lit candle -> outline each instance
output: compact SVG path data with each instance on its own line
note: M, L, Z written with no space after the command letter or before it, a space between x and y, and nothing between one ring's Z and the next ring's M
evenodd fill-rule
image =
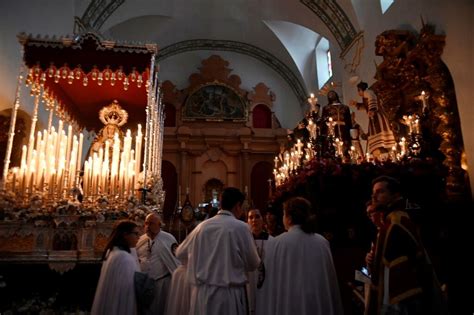
M421 93L421 97L423 108L422 106L423 113L427 108L427 104L426 95L425 91L422 91Z
M71 150L72 140L73 140L72 133L72 127L73 126L69 125L68 130L68 132L66 140L66 161L70 161ZM69 174L70 177L73 174ZM69 169L68 170L69 172Z
M419 120L417 117L414 121L413 128L415 130L413 130L415 134L420 134L420 131Z
M13 171L12 180L12 184L11 189L14 193L15 191L17 175L19 170L18 167L14 167L12 171Z
M313 112L317 112L317 107L316 107L318 99L317 99L313 93L311 93L310 96L310 98L308 98L308 102L310 103L312 113Z
M143 137L141 129L142 128L141 124L138 124L138 126L135 144L135 176L137 177L140 172L141 157L142 145L142 137ZM136 190L139 187L135 187Z
M298 154L301 155L301 149L303 145L300 139L297 139L297 143L296 145Z
M81 131L79 138L78 150L77 159L77 167L76 174L75 174L77 177L75 181L78 186L79 184L79 176L82 166L82 156L83 144L83 140L84 136L82 132Z

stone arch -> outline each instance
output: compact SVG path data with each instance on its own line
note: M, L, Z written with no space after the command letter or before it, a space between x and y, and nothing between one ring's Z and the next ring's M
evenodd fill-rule
M176 43L165 47L160 50L157 57L157 62L178 54L189 51L203 50L222 51L230 51L250 56L256 59L270 67L284 79L302 104L306 104L307 96L306 88L302 84L298 78L288 66L270 53L262 49L252 45L236 41L203 39L196 40L189 40Z

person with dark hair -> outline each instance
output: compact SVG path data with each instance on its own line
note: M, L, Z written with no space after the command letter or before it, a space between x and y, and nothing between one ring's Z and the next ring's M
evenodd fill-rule
M242 206L244 199L244 195L238 188L228 187L222 192L221 201L221 209L214 217L204 221L197 226L177 249L177 258L187 265L187 272L186 277L191 286L189 314L226 314L230 315L247 314L248 308L246 295L247 273L255 270L258 266L260 261L251 232L246 223L239 220L243 213Z
M156 213L151 213L146 216L144 225L145 233L140 238L137 244L137 253L139 258L141 270L146 273L155 281L155 296L152 303L144 311L145 314L153 314L158 315L165 314L167 298L171 281L171 276L174 271L180 264L173 254L172 249L173 244L177 244L175 237L171 234L161 229L162 221L160 216Z
M273 212L269 210L268 209L265 215L265 226L268 233L269 234L274 237L279 235L284 232L284 229L278 216Z
M98 284L95 295L92 308L91 313L95 315L102 314L137 314L137 307L135 294L134 277L135 272L140 271L140 269L137 258L132 252L136 245L139 237L139 233L137 225L134 222L127 220L117 222L110 236L103 255L103 263Z
M428 256L423 246L416 227L405 210L406 203L402 196L400 181L388 176L380 176L372 181L372 203L383 217L383 223L379 225L379 230L374 253L366 258L371 274L372 283L366 307L366 314L446 314L446 307L437 278Z
M300 197L294 197L284 203L284 213L283 222L288 232L282 234L269 242L267 253L264 260L266 275L262 288L257 297L257 314L261 315L312 314L323 314L327 315L343 313L342 304L336 274L328 241L322 236L315 233L315 217L311 213L311 205L309 201Z
M367 138L367 153L373 154L376 157L383 153L389 152L396 143L394 135L391 129L390 123L385 114L382 107L378 102L378 100L374 92L368 88L368 84L364 82L357 84L358 95L362 97L362 104L354 100L351 100L350 105L355 107L359 110L364 109L367 113L369 118L369 122Z

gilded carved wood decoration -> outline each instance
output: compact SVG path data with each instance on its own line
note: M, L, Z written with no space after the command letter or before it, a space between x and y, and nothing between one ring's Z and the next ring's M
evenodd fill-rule
M454 85L449 71L441 58L445 44L445 36L435 34L434 26L424 25L419 34L401 30L387 30L376 37L376 55L383 57L383 62L376 67L376 81L372 87L378 97L392 124L394 132L399 138L406 135L406 128L403 124L402 115L417 114L421 117L425 156L438 158L448 167L449 173L447 180L447 192L451 194L461 193L465 188L465 173L461 168L461 156L464 151ZM420 95L423 90L426 94L427 100L427 106L424 111Z
M192 74L189 79L191 85L182 92L187 95L182 113L182 118L186 120L204 119L207 120L218 120L247 121L248 117L248 103L246 99L247 91L240 88L241 81L240 77L234 74L230 74L232 69L228 68L229 62L216 55L213 55L202 61L202 66L199 73Z

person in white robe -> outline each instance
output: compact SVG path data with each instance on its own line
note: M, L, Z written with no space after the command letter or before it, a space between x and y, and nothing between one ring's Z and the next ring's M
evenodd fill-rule
M155 280L155 297L150 306L143 311L146 314L160 315L165 314L167 298L171 281L171 276L180 263L175 257L172 252L172 246L177 243L176 239L171 234L161 230L161 219L157 213L151 213L146 217L144 225L145 229L145 234L140 237L137 244L137 252L142 272L147 273L149 277Z
M268 241L274 238L264 229L264 221L259 209L249 209L247 216L247 222L251 230L257 250L257 252L261 260L259 267L254 271L248 274L249 278L249 282L247 286L248 291L249 309L250 315L255 314L256 306L256 297L257 291L260 287L263 282L265 275L265 270L263 262L268 245Z
M190 309L188 314L217 315L221 314L232 315L247 314L248 306L246 294L247 272L253 271L258 267L260 260L249 228L246 223L239 220L243 213L242 206L245 196L236 188L229 187L223 190L221 201L221 207L216 216L201 223L194 229L177 249L177 256L182 262L187 261L187 268L186 279L191 285Z
M96 315L117 314L130 315L137 314L137 308L134 281L134 276L135 272L140 271L138 260L132 252L138 241L139 233L137 226L133 221L119 221L111 235L104 252L103 263L92 307L91 314Z
M294 197L284 203L284 224L288 232L282 234L269 242L267 253L264 260L266 271L266 276L262 287L257 294L257 315L285 315L296 314L300 315L311 314L334 315L343 313L336 274L328 241L318 234L314 233L314 218L310 216L311 205L309 201L300 197Z
M171 282L168 298L166 305L166 314L173 315L188 315L190 307L191 287L190 283L186 279L187 266L187 262L183 256L182 264L173 272Z

